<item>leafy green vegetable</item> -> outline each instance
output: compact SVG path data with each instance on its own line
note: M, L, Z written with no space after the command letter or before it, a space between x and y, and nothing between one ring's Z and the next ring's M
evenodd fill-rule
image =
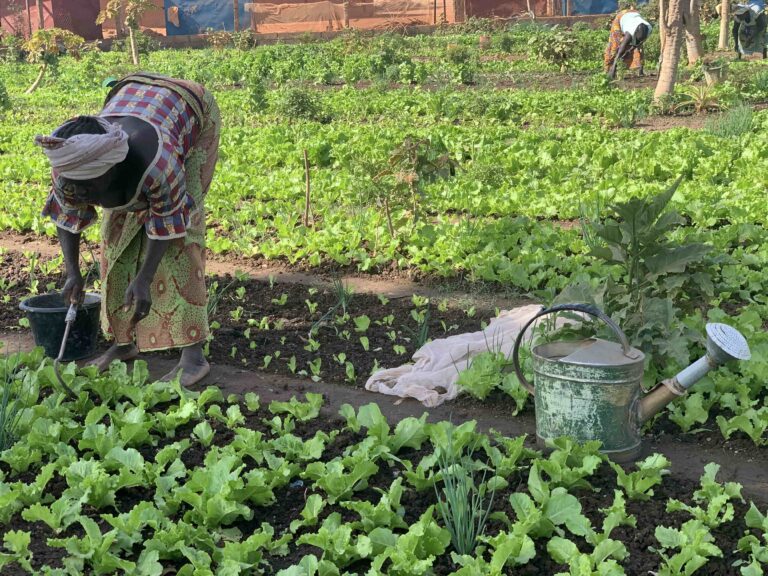
M653 454L642 461L634 463L638 470L628 473L619 465L609 461L609 463L617 475L617 484L624 489L624 491L630 500L649 500L654 494L652 487L661 484L663 476L669 473L669 468L672 464L667 458L660 454Z

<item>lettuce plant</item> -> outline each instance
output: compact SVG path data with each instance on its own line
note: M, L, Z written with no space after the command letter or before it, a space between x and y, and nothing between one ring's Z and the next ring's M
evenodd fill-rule
M678 529L661 526L657 526L655 530L655 537L662 547L657 551L663 561L657 576L689 576L706 564L710 557L722 557L722 551L713 543L714 538L707 527L699 521L694 519L686 522Z
M670 461L664 456L660 454L654 454L635 464L637 471L627 472L618 464L609 461L609 464L617 474L617 483L624 491L630 500L649 500L654 494L652 487L661 484L663 476L669 474Z

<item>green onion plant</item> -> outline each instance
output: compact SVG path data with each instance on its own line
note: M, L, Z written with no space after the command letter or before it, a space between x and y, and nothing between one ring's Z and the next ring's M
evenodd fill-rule
M449 429L446 449L440 451L438 458L438 465L443 484L441 493L436 484L437 506L446 528L450 532L452 545L458 554L467 555L472 553L479 537L483 534L495 495L495 490L491 490L490 496L485 482L488 470L487 465L482 465L483 471L479 484L475 482L475 468L478 463L473 457L476 443L465 455L463 449L454 449L451 429Z

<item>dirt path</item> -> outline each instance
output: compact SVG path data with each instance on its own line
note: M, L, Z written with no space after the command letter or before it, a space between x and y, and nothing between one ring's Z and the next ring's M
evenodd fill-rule
M497 293L499 288L482 293L477 290L469 291L456 288L457 282L449 280L437 280L427 283L409 279L406 274L381 276L380 275L344 273L338 278L355 292L380 294L389 298L409 298L414 294L435 298L445 298L453 302L470 302L493 307L510 308L526 300ZM266 282L272 279L279 282L321 287L331 287L335 274L322 269L317 272L301 270L282 263L224 255L219 255L208 252L206 263L206 273L216 275L233 275L237 272L243 272L253 279ZM47 259L60 256L60 249L55 239L31 234L22 234L6 231L0 231L0 249L19 253L34 252ZM94 251L95 258L99 258L99 251L97 247Z

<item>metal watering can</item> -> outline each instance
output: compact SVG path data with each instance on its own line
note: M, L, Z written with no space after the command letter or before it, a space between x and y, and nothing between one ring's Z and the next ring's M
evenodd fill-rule
M643 352L630 346L627 337L613 320L595 306L578 304L562 304L543 309L527 322L518 335L513 350L514 369L520 382L535 398L536 432L539 443L562 436L569 436L579 441L601 440L603 452L616 462L634 459L640 452L640 429L642 424L672 400L686 394L687 389L713 369L732 360L747 360L751 357L748 344L740 332L727 324L707 323L707 354L680 372L673 378L662 381L641 398L644 357ZM519 350L524 334L534 321L546 315L563 311L581 312L602 320L612 329L620 343L594 338L571 342L553 342L535 346L531 351L533 361L535 386L526 380L520 365Z

